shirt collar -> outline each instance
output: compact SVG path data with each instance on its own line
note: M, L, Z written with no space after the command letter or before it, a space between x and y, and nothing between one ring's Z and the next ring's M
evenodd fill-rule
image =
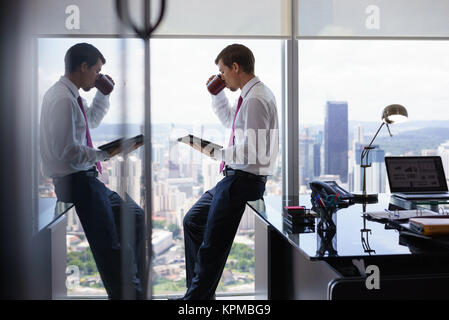
M242 98L246 98L246 96L257 82L260 82L259 78L257 76L251 79L251 80L247 82L241 90L241 94Z
M61 82L69 88L69 89L76 99L80 96L79 91L75 84L68 78L65 76L61 76L60 81Z

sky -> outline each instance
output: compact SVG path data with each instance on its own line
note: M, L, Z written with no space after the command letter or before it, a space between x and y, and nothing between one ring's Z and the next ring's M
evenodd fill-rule
M449 114L446 110L449 104L449 41L370 40L299 40L299 84L300 122L304 124L324 124L324 107L327 100L348 101L349 120L368 121L379 121L384 107L394 103L402 104L407 108L410 120L449 120ZM210 75L218 73L218 69L214 62L216 55L227 45L237 42L247 45L254 53L256 60L255 74L273 91L277 100L279 116L281 118L282 92L282 40L182 39L153 39L151 43L151 115L153 123L181 123L186 124L219 123L210 106L210 96L206 89L205 84ZM88 42L99 48L107 60L102 72L110 75L116 81L116 87L111 96L111 107L103 123L143 123L144 107L144 57L143 42L138 39L73 39L39 39L39 87L39 106L45 91L63 74L64 67L63 62L64 54L70 46L78 42ZM96 94L94 89L89 92L80 91L82 96L89 100ZM230 100L238 100L239 92L233 93L225 89ZM126 52L126 75L122 70L122 52Z
M348 101L348 108L349 120L380 121L383 108L390 104L397 103L403 105L408 111L410 120L444 120L449 118L447 110L449 103L449 42L441 41L403 41L386 40L380 41L352 40L307 41L300 43L300 104L304 122L311 121L308 115L312 115L312 110L323 104L325 99ZM322 109L318 118L323 120Z

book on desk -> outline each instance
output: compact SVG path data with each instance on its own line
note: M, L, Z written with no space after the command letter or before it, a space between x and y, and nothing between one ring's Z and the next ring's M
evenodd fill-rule
M449 235L449 215L445 214L441 214L427 209L405 210L397 210L393 211L385 209L384 211L370 212L365 213L370 220L388 223L390 227L396 228L400 230L407 230L407 232L411 232L416 234L425 236L444 235Z
M449 235L449 217L440 216L438 217L414 218L409 218L409 225L411 230L419 234L422 234L427 236L440 235Z

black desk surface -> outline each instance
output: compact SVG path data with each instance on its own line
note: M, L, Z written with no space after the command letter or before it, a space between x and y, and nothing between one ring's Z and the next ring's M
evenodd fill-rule
M276 230L295 247L312 260L327 260L335 258L361 258L369 256L403 256L412 255L409 246L399 244L399 232L394 229L386 229L386 224L368 220L363 217L363 209L361 204L356 204L339 210L333 216L333 220L336 226L336 231L334 236L328 239L319 236L317 232L317 223L312 227L314 232L304 233L292 233L283 221L282 212L283 205L281 196L268 196L261 200L250 202L248 204L258 215ZM390 195L384 194L379 194L379 203L366 204L366 212L375 211L382 211L390 206ZM304 205L311 209L310 195L300 196L300 205Z
M43 197L39 197L38 202L39 208L39 212L37 224L37 230L35 231L40 231L48 226L73 207L73 204L69 203L64 203L59 201L54 197L49 197L45 198Z

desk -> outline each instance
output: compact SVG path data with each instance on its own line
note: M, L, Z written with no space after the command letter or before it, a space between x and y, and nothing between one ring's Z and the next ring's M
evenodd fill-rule
M269 196L264 199L247 203L256 212L256 246L255 250L256 270L256 297L263 299L367 299L378 298L385 299L418 298L449 298L449 247L437 247L405 239L394 229L388 229L385 224L364 219L362 205L356 204L338 211L333 217L337 232L327 238L320 237L315 226L311 233L290 233L282 218L282 198L277 196ZM371 265L378 267L380 272L380 289L368 289L366 285L367 278L366 267ZM378 204L367 204L366 211L376 211L399 206L398 202L390 201L390 195L380 194ZM310 208L310 196L300 196L300 204ZM403 203L402 207L413 207L410 203Z
M66 285L66 268L67 262L66 256L67 252L66 243L66 233L67 219L66 215L69 210L73 208L73 204L60 202L55 198L39 198L39 211L37 229L33 236L33 260L35 264L34 269L36 276L34 287L39 288L37 299L56 299L65 298L67 294Z
M47 227L54 222L63 215L67 213L74 205L71 203L66 203L58 201L56 197L39 197L38 199L39 213L37 219L38 219L37 228L37 232Z

